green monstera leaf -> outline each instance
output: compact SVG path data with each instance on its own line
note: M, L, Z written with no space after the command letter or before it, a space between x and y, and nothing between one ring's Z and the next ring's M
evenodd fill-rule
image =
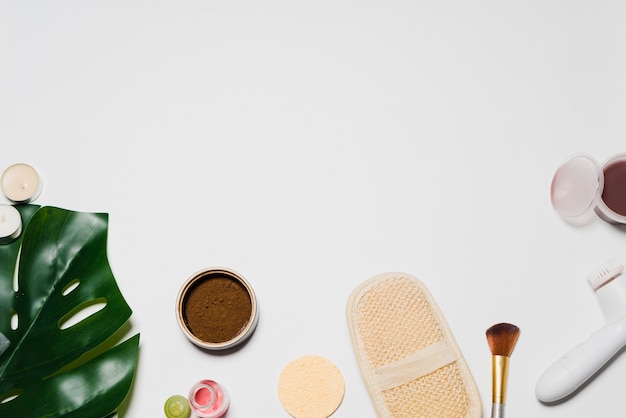
M106 250L108 219L106 214L81 213L58 208L29 205L16 205L25 226L22 235L14 242L0 246L0 335L5 344L0 343L0 417L14 418L67 417L95 418L113 416L128 394L132 384L138 359L139 333L119 343L127 329L131 311L117 285L108 262Z

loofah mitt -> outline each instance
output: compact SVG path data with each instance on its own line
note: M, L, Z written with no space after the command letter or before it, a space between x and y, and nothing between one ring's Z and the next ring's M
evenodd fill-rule
M380 418L482 418L482 405L475 382L443 315L423 283L411 276L403 273L386 273L374 277L357 287L350 296L347 305L347 319L355 352L364 381Z

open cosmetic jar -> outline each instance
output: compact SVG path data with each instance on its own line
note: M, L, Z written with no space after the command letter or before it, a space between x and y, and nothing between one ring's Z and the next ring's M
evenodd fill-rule
M206 350L224 350L234 348L248 339L255 330L258 320L258 306L255 294L249 283L239 274L229 269L219 267L202 270L194 274L184 283L179 292L176 303L176 314L179 325L188 339L196 345Z
M228 410L230 402L230 398L229 394L221 385L214 381L206 379L196 383L191 389L189 395L189 403L196 416L203 418L218 418L223 416Z
M589 213L595 212L599 217L608 222L614 224L626 225L626 152L615 156L600 164L592 157L586 154L577 154L568 159L556 170L551 185L551 201L554 208L565 220L576 223L587 220Z

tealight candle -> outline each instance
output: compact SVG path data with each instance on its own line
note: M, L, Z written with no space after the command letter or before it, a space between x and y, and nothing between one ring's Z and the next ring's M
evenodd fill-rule
M0 179L0 186L5 196L14 203L28 203L36 199L41 191L41 180L36 170L30 165L22 163L18 163L10 166L5 170Z
M10 205L0 205L0 244L6 244L11 242L17 238L21 234L22 226L21 216L17 209Z

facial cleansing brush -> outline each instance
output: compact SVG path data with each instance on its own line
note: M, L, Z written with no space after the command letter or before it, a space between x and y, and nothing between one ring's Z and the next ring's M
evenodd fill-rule
M594 333L587 339L569 351L544 371L537 382L535 390L536 396L540 401L548 403L558 401L570 395L598 371L626 345L626 275L622 274L625 266L612 259L590 273L587 278L595 293L606 320L606 325Z

